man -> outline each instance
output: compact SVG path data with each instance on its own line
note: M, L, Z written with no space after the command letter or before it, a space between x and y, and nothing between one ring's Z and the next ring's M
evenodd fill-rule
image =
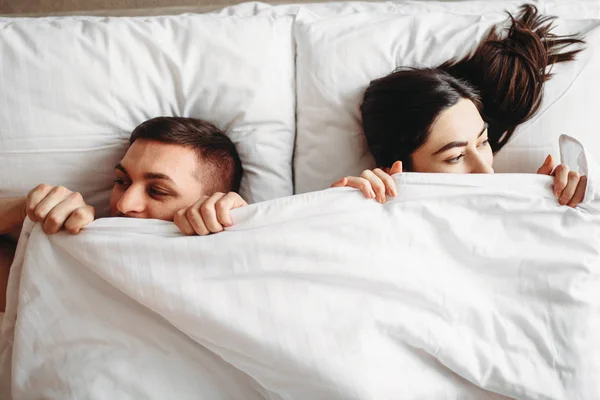
M173 221L185 235L202 235L222 231L224 227L232 224L229 214L230 209L248 205L235 191L239 189L242 173L241 161L232 141L212 124L198 119L174 117L159 117L146 121L135 128L130 137L130 145L124 157L115 167L116 180L110 197L110 217L150 218ZM53 234L63 229L75 235L95 219L95 209L87 204L80 194L64 187L41 184L30 191L26 197L18 198L0 199L0 235L17 234L26 216L35 222L39 222L46 234ZM5 291L9 269L14 253L14 245L3 238L0 242L0 290ZM5 292L0 295L0 309L4 310Z

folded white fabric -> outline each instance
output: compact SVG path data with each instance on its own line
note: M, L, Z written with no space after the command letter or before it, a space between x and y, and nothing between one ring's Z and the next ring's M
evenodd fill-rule
M383 206L350 189L334 189L260 203L235 212L236 225L228 232L208 237L183 237L172 223L148 220L100 219L77 235L45 235L37 225L28 224L23 234L11 276L8 311L2 326L2 355L9 363L12 346L12 393L15 399L115 398L240 399L382 399L451 398L590 399L600 393L600 247L600 196L590 188L583 205L575 209L557 205L548 176L500 174L492 175L404 174L395 177L400 193ZM576 141L568 141L564 151L584 169L594 167Z
M524 2L520 0L505 0L499 1L477 0L445 1L399 0L391 1L344 1L320 3L270 4L256 1L243 3L215 11L216 14L231 16L274 15L296 15L301 9L308 10L323 16L336 16L360 12L367 13L423 14L441 12L466 15L497 14L503 14L507 11L516 12ZM600 4L595 0L528 0L527 4L533 4L544 14L574 19L600 19Z

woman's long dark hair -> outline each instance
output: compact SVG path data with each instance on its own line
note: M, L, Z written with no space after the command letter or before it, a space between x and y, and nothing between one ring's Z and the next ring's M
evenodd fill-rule
M440 113L464 98L473 101L489 125L488 131L489 141L493 151L497 152L509 139L518 125L528 120L538 111L541 104L544 82L552 77L548 67L556 63L573 60L581 48L565 51L567 47L584 42L574 35L558 36L552 33L554 17L540 15L534 5L524 5L516 17L510 14L511 25L505 32L494 26L473 53L459 60L451 60L436 68L413 69L401 68L389 75L373 81L365 92L361 109L364 131L370 151L379 167L389 167L397 160L403 161L404 170L410 170L412 153L426 142L431 126Z

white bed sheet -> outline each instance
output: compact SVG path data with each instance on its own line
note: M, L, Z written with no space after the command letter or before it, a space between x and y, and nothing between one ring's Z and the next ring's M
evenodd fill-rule
M527 399L592 399L600 392L600 197L595 187L597 166L588 160L577 142L563 137L563 155L591 177L584 204L576 209L559 206L551 192L551 177L534 175L479 175L403 174L395 177L400 189L398 197L381 205L347 188L311 193L260 203L234 212L236 224L229 232L202 238L181 236L172 223L151 220L99 219L78 235L45 235L38 225L26 224L10 278L8 311L2 325L1 349L5 390L12 390L14 398L74 399L163 398L242 399L502 399L506 396Z

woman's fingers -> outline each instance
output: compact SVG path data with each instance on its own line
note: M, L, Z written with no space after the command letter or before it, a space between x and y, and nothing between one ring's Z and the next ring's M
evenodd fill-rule
M545 160L543 165L537 170L537 174L550 175L551 175L554 168L554 163L553 159L551 155L548 155Z
M395 196L397 195L397 191L396 184L393 178L388 174L382 170L378 168L374 170L373 169L373 173L383 182L385 186L385 190L388 195L396 197Z
M584 198L587 185L587 178L586 176L582 176L579 181L577 187L573 196L568 204L568 206L572 207L576 207L578 205L582 202Z
M558 199L560 205L565 205L569 204L574 195L580 180L580 175L575 171L571 171L568 173L567 184Z
M568 175L569 171L568 167L564 164L559 164L554 171L554 185L553 190L556 197L559 198L561 197L563 191L567 185L568 181Z
M383 204L386 200L386 187L384 183L373 171L369 170L365 170L361 173L361 177L368 180L376 196L375 197L377 201Z
M331 188L336 187L343 187L348 186L347 183L348 183L348 179L349 178L345 177L335 182L330 186Z
M365 197L374 199L376 196L371 186L371 183L367 179L358 177L346 177L346 182L345 186L355 188L361 190L365 196Z
M395 181L390 175L402 172L402 162L396 161L391 168L385 170L378 168L371 170L364 170L359 177L347 176L333 183L330 187L352 187L361 190L367 198L374 198L382 204L386 202L386 195L397 196L397 187Z
M392 166L390 169L389 174L389 175L393 175L398 173L402 173L403 171L402 161L396 161Z
M575 207L583 201L587 185L587 179L585 176L581 176L575 171L569 171L568 165L560 164L556 168L552 174L554 175L554 193L558 200L559 204L563 205L567 205L571 207Z

